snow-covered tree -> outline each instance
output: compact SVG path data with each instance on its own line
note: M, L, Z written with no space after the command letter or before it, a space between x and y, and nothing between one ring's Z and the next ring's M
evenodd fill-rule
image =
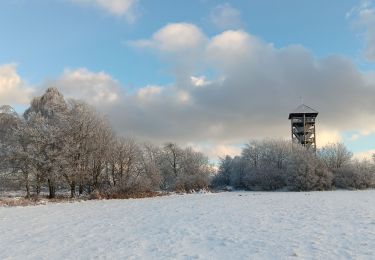
M312 152L307 150L302 146L291 143L287 141L279 140L267 139L265 140L257 140L249 142L242 150L241 156L237 156L232 159L229 157L221 161L218 174L213 180L227 180L226 183L236 188L244 188L252 190L275 190L283 188L288 188L292 190L303 190L330 189L332 182L332 175L327 168Z
M288 163L287 170L287 184L291 190L303 191L316 190L323 190L331 188L333 178L332 174L328 169L321 161L317 159L315 155L301 146L295 146Z
M330 143L318 150L318 154L319 158L323 161L330 170L333 170L338 169L344 166L349 163L353 155L346 147L343 143Z

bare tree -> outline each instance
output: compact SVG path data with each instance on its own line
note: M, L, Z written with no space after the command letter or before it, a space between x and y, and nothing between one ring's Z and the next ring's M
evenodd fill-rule
M147 188L150 190L159 190L162 180L162 178L160 166L160 159L162 155L162 152L160 148L150 143L144 143L143 145L142 156L142 161L144 173L147 179L148 179L148 183L144 185L146 186L150 186Z
M24 156L21 156L18 152L20 148L18 145L18 135L23 127L23 123L21 119L15 111L11 106L6 105L0 107L0 177L4 178L1 184L5 184L6 180L17 178L18 173L21 172L22 174L26 190L28 196L30 195L29 186L29 176L27 171L25 171L24 164L21 163ZM8 178L11 176L12 178Z
M68 123L64 129L64 142L63 153L65 157L66 164L66 168L63 175L70 187L71 193L71 197L75 197L76 187L78 185L80 194L82 194L84 182L88 174L88 161L91 151L88 145L93 139L98 120L100 120L92 108L86 104L82 102L74 100L69 100L69 110L67 120Z
M172 143L168 143L164 145L163 150L162 161L161 163L163 179L162 185L163 189L172 189L174 185L174 183L177 177L181 170L181 165L183 157L183 150L176 144Z
M175 189L187 191L204 189L208 188L209 182L209 178L213 173L213 169L209 162L208 158L200 152L195 151L190 147L188 147L183 150L183 157L181 161L181 171L176 179L175 185Z
M88 186L88 191L90 192L95 189L100 189L101 179L102 176L108 166L108 159L110 155L110 150L113 143L114 134L111 128L107 119L103 117L97 117L96 128L94 129L93 136L88 145L90 150L89 167L88 165L90 178Z
M320 159L324 162L329 169L332 170L338 169L349 163L352 157L352 154L346 147L343 143L332 143L325 146L318 151L318 155Z

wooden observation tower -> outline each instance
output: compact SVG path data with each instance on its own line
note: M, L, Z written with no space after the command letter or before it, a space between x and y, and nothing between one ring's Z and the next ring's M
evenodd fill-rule
M303 104L299 105L293 112L289 114L289 118L291 121L291 130L292 140L294 143L298 143L306 147L306 148L315 152L316 150L316 140L315 123L318 112L315 110Z

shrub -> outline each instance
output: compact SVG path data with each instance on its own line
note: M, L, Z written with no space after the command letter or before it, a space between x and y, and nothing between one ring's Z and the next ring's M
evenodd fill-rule
M367 167L361 163L356 165L350 165L334 170L334 184L337 188L350 189L364 189L374 187L374 173L371 167Z
M292 153L287 169L287 182L289 189L296 191L304 191L319 190L330 189L332 185L332 174L328 171L327 167L316 158L312 152L300 150Z
M244 177L242 182L245 188L251 190L264 190L268 191L282 189L285 185L285 174L283 170L276 169L272 168L255 169L251 168Z

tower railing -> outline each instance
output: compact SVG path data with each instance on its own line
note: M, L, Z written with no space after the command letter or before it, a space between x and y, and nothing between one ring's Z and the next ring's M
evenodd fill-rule
M318 112L309 107L302 104L302 105L297 108L294 112L289 114L289 118L291 121L291 131L292 141L300 144L304 146L308 149L312 149L316 152L316 136L315 127L316 119Z

